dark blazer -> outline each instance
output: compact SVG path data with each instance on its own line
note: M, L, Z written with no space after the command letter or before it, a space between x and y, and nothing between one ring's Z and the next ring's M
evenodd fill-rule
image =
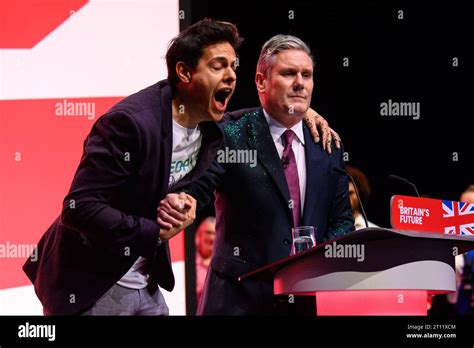
M253 168L248 164L219 163L214 161L207 173L186 189L198 200L198 205L206 205L212 197L215 189L215 203L217 218L217 233L214 252L198 312L212 315L273 313L273 285L271 279L248 280L242 283L237 283L237 277L247 272L290 255L293 221L289 204L290 196L282 166L273 140L261 108L233 113L229 116L235 120L221 124L225 137L224 148L257 151L257 166ZM333 149L333 153L330 157L319 144L315 144L311 138L308 128L304 125L307 184L303 216L301 225L315 226L317 243L332 239L353 230L353 220L349 198L347 177L332 171L333 166L346 167L342 158L343 150ZM178 191L185 188L184 183L174 188Z
M139 256L147 258L151 264L151 276L148 289L153 294L159 285L170 292L174 286L174 278L170 262L168 242L156 247L160 228L156 222L158 202L167 195L172 151L172 91L168 82L164 80L124 99L96 121L84 143L84 151L69 192L64 200L62 213L44 234L38 245L38 261L32 262L30 258L22 268L33 283L37 294L48 314L73 314L82 312L90 307L126 273ZM182 179L186 184L201 174L208 168L221 144L224 135L214 122L203 122L201 126L203 137L198 163L191 174Z

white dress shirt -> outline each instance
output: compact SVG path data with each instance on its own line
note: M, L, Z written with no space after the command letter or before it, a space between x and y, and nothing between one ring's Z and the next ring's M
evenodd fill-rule
M357 213L354 219L355 219L354 226L356 231L357 230L361 229L366 228L366 226L365 221L363 215L359 212L357 212ZM369 228L374 227L380 227L370 221L368 221L368 226Z
M292 149L294 153L298 172L300 192L301 211L301 215L303 215L306 189L306 170L305 147L305 143L303 129L303 123L301 120L290 129L295 133L295 136L292 145ZM278 152L279 157L281 159L284 149L282 138L283 133L288 129L282 125L268 114L264 109L263 111L269 127L269 129Z

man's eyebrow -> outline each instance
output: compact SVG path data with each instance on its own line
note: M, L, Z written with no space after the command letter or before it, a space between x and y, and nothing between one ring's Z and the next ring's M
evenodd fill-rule
M283 66L279 69L281 69L281 71L289 71L293 72L294 71L298 71L299 69L298 67L290 66ZM300 71L305 72L311 72L314 70L309 68L308 68L304 68Z
M214 57L210 59L210 62L217 61L227 62L228 61L227 57L221 56L217 56L219 57Z

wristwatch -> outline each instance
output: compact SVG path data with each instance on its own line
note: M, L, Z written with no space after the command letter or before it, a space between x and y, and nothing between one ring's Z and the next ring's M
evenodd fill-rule
M157 245L157 246L161 246L162 242L162 241L159 235L158 234Z

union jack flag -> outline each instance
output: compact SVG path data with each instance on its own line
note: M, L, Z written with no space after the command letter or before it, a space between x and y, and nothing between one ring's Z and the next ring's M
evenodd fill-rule
M474 235L474 203L459 202L444 200L442 201L443 215L445 224L444 231L445 234L460 235Z

